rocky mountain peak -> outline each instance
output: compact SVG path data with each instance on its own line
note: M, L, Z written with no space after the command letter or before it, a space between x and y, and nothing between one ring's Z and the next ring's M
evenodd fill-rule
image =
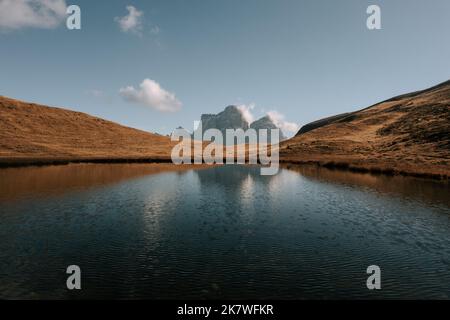
M209 129L217 129L222 132L223 136L226 137L226 129L242 129L245 131L251 128L256 129L254 130L267 129L268 131L268 138L270 139L271 135L270 134L270 129L278 129L277 125L273 121L269 116L265 116L249 125L243 113L238 106L234 105L229 105L221 112L217 114L202 114L201 117L202 131L202 135ZM280 129L280 140L284 140L286 138L283 134Z

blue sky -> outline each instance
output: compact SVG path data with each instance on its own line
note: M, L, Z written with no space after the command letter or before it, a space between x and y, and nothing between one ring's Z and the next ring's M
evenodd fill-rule
M21 14L31 0L16 0L14 9L6 0L0 0L0 95L85 112L133 127L166 134L179 125L189 129L202 113L217 113L230 104L252 106L251 112L256 119L269 111L284 115L284 121L301 125L325 116L360 109L396 95L431 86L450 79L450 0L397 0L393 1L335 0L189 0L134 1L128 0L95 1L67 0L49 0L54 3L75 4L81 7L82 30L68 30L58 6L52 18L31 15L28 21ZM366 26L366 9L371 3L381 6L382 29L370 31ZM130 19L128 6L133 6L139 16Z

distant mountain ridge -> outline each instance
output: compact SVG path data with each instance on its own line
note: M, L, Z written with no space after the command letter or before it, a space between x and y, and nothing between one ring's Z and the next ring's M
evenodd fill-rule
M231 105L226 107L223 111L217 114L201 114L201 120L203 132L209 129L217 129L224 133L226 129L239 129L248 130L249 126L242 113L237 106Z
M281 129L276 126L276 125L271 118L267 115L255 121L250 124L250 128L254 129L258 132L262 129L267 129L268 141L271 141L271 130L274 129L280 129L279 132L279 140L282 141L286 139Z
M268 129L268 137L270 140L271 134L271 129L280 129L280 140L284 140L285 137L280 128L278 128L271 118L269 116L265 116L251 123L246 120L242 112L236 105L231 105L226 107L223 111L217 114L201 114L202 133L209 129L217 129L222 132L223 136L226 137L226 129L242 129L245 131L251 128L257 131L263 129Z

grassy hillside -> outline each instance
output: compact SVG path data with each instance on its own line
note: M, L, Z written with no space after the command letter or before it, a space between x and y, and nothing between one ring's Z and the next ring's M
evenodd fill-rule
M56 160L90 159L147 158L170 158L171 143L168 137L158 135L130 128L82 113L15 100L0 96L0 162L6 163L10 162L45 161L49 159Z
M400 96L383 102L362 110L315 122L311 125L307 125L293 138L283 143L280 150L281 158L286 162L312 162L331 167L349 168L354 170L393 173L401 173L448 178L450 174L450 80L430 89Z

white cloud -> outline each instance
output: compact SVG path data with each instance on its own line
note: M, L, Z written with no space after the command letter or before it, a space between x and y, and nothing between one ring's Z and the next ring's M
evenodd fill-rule
M120 29L124 32L130 32L138 34L141 34L142 28L142 18L145 12L137 10L134 6L130 5L125 8L128 10L128 14L126 16L120 17L116 17L115 20L119 25Z
M0 0L0 29L13 30L27 27L48 29L57 27L65 18L67 6L65 0Z
M167 91L160 86L160 84L153 80L149 79L145 79L140 85L138 89L136 89L132 86L128 86L120 89L119 93L124 99L130 102L136 103L153 108L154 109L163 112L175 112L181 110L182 104L176 97L173 93Z
M291 122L289 122L285 120L285 116L277 111L273 110L274 111L269 111L267 114L271 119L277 127L278 127L286 134L295 134L300 128L298 124Z
M255 104L251 104L247 105L243 104L236 107L241 111L241 112L245 120L250 124L253 122L254 122L254 117L252 113L252 111L255 107Z
M300 128L298 124L291 122L286 121L284 115L275 110L273 110L266 113L276 126L281 129L282 132L288 135L292 135L298 132ZM255 116L253 115L253 111L255 108L255 104L247 104L249 105L243 104L236 107L241 111L241 112L245 120L250 124L255 121ZM265 109L261 109L262 112L265 113Z

